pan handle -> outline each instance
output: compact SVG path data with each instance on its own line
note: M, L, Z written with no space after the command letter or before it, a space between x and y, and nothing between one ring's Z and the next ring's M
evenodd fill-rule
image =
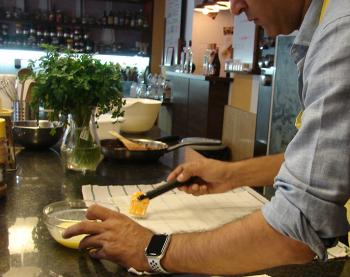
M193 145L220 145L222 144L221 140L206 138L195 137L191 138L188 138L181 140L182 141L178 144L171 146L167 148L167 152L169 152L177 149L181 147Z

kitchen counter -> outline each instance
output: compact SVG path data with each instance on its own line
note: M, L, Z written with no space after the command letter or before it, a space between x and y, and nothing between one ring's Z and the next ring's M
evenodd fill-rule
M18 170L7 175L8 190L6 199L0 199L0 275L21 277L44 276L64 277L75 276L132 276L122 268L112 262L93 260L86 253L65 248L54 241L50 236L42 221L41 214L43 207L52 202L65 199L82 198L81 191L81 186L85 184L98 184L102 185L121 184L155 183L164 179L173 167L181 161L190 159L199 154L190 149L186 148L165 154L158 162L142 164L117 163L110 161L102 161L95 174L83 175L71 172L65 173L61 167L59 154L55 150L39 151L35 152L26 150L21 151L17 156ZM274 277L328 277L332 276L343 277L350 276L350 260L344 258L330 261L326 263L313 262L307 265L297 266L288 266L262 272Z

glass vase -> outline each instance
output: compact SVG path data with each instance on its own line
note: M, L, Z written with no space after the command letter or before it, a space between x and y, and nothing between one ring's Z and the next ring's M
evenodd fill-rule
M70 115L68 121L68 125L64 135L61 147L61 154L63 163L66 169L86 173L86 171L95 171L102 158L100 143L97 134L95 121L94 111L93 111L82 116L81 114L77 115L73 114Z

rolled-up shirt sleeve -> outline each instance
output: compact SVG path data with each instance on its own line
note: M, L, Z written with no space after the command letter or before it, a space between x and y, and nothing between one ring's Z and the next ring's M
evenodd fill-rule
M305 107L302 118L302 126L288 146L285 153L285 161L275 179L274 186L276 190L275 196L261 209L267 222L278 231L290 237L305 243L324 261L327 257L327 242L336 238L347 234L349 227L344 206L350 196L350 30L350 16L344 15L329 23L315 33L305 60L303 75L303 86L302 100Z

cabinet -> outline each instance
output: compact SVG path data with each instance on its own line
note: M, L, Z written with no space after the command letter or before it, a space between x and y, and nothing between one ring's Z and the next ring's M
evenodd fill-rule
M233 79L227 78L209 77L171 72L167 72L167 77L172 83L172 135L177 135L183 137L205 137L218 139L222 139L222 131L224 108L228 103L229 87Z
M16 5L11 0L0 0L0 47L15 49L38 49L43 42L63 48L74 49L80 52L96 52L108 54L151 56L153 5L153 0L114 1L110 0L50 0L46 1L34 0L28 0L16 1Z

